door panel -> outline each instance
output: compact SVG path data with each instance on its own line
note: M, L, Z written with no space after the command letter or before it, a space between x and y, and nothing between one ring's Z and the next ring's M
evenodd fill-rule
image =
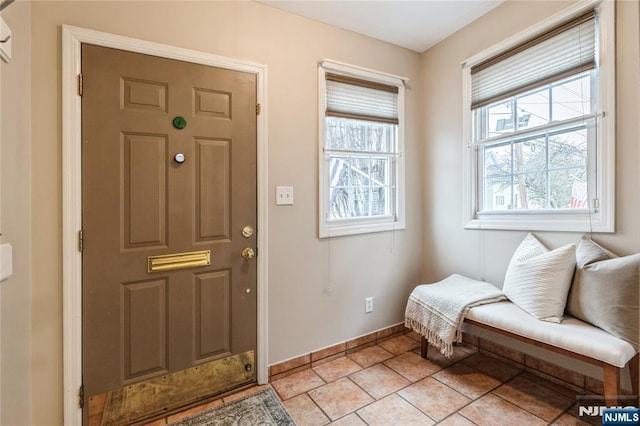
M166 319L167 315L166 280L156 280L147 282L125 284L121 287L122 291L122 307L123 311L121 331L123 351L124 377L124 383L129 383L146 376L152 376L156 373L166 373L168 369L166 352L167 334Z
M229 240L230 236L230 173L231 169L230 158L230 140L216 140L196 139L196 193L194 209L196 213L196 242L213 242L217 240Z
M121 205L123 206L125 234L123 238L125 249L158 246L165 246L168 232L166 219L167 205L167 170L166 163L168 142L166 135L134 134L123 133L122 163L120 167L122 171Z
M200 274L196 275L196 313L195 317L196 355L198 362L214 357L231 353L229 326L231 319L229 307L231 274L229 270Z
M109 392L143 389L145 380L178 377L198 377L198 382L215 381L215 386L193 385L199 389L225 391L255 379L254 369L234 360L205 370L205 364L231 356L252 359L256 344L256 261L241 258L243 247L255 247L256 235L244 239L241 233L244 226L256 227L256 76L250 74L89 45L82 45L83 93L83 380L87 397ZM148 272L148 257L210 250L210 264L182 269ZM184 117L186 128L173 125L174 117ZM223 365L243 370L221 374ZM135 412L168 409L159 407L136 408ZM216 371L216 377L202 378L203 371ZM184 163L174 160L176 153L184 154ZM197 374L190 371L195 366L203 367ZM184 394L196 395L198 389ZM145 396L140 403L149 403Z

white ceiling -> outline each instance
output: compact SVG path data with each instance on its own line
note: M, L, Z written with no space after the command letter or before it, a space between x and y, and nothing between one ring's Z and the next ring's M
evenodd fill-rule
M421 53L439 42L500 4L502 0L344 0L255 0L261 3L318 21L392 43Z

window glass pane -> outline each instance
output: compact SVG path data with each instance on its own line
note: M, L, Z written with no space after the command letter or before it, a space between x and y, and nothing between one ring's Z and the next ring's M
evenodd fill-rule
M348 189L347 187L332 187L330 191L330 218L333 219L346 218L350 216L349 202Z
M372 187L371 208L371 216L381 216L389 214L387 208L388 191L388 187Z
M591 98L590 81L591 72L586 72L575 78L570 79L555 85L552 88L552 120L559 121L579 117L591 113Z
M544 171L540 173L535 173L519 174L514 177L514 181L513 188L515 205L517 209L540 209L547 208L547 175Z
M517 141L513 146L514 166L514 173L526 173L542 171L547 169L547 160L544 137L540 138L535 138Z
M343 150L385 152L391 152L395 146L395 142L397 125L388 123L383 123L370 121L349 119L336 117L326 117L326 147L330 149Z
M512 183L510 175L509 177L491 178L485 179L484 192L484 210L507 210L512 208Z
M352 158L350 164L349 170L350 176L350 182L351 186L366 187L370 186L369 172L370 168L370 158Z
M586 129L581 129L572 131L551 134L549 137L549 165L550 169L560 169L570 167L579 167L581 171L578 177L585 180L586 173L587 151L587 133Z
M369 216L370 196L370 192L368 187L352 187L350 194L350 209L351 207L350 216L353 217L362 217Z
M484 164L485 176L489 177L499 175L508 175L512 174L511 143L497 143L499 144L488 145L484 147Z
M348 186L349 157L332 156L330 159L330 183L331 187L342 186Z
M382 159L372 159L371 162L370 178L371 176L372 185L388 185L387 178L387 168L388 160Z
M550 192L549 202L551 208L586 208L588 203L588 195L586 182L579 177L584 174L584 169L580 168L568 169L549 172Z
M518 130L521 130L547 124L549 121L549 91L546 86L544 89L529 93L519 97L516 100L517 112L517 124Z
M513 101L509 100L510 101L503 102L486 107L486 122L487 130L485 134L481 135L481 138L486 138L496 136L514 131L514 123L512 107Z

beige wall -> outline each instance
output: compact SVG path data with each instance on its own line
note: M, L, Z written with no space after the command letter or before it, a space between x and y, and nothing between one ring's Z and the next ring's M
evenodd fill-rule
M508 1L427 51L422 57L423 95L423 130L424 142L423 163L423 181L425 193L423 211L423 264L426 279L435 280L455 272L501 284L512 253L524 236L524 231L492 231L464 230L462 224L462 179L461 172L463 145L461 113L462 109L461 76L461 63L467 58L569 6L572 2ZM639 106L638 1L619 1L617 5L617 85L616 232L612 234L595 234L593 238L620 255L640 251L640 221L637 213L640 207L638 155L639 151L638 110ZM538 236L552 248L581 239L580 233L538 232Z
M32 304L31 279L31 202L30 198L31 174L30 66L31 62L30 51L30 3L17 2L2 12L2 17L12 29L12 59L10 63L1 62L1 150L2 156L0 181L2 185L2 242L13 244L13 276L0 284L1 303L0 310L1 335L0 346L0 392L2 396L0 403L0 424L8 425L31 424L31 396L31 308Z
M34 424L61 423L62 409L61 145L60 25L67 24L266 64L268 68L269 265L269 363L274 363L403 321L405 299L421 275L421 228L419 112L419 74L420 56L414 52L331 27L252 2L70 2L44 1L32 3L33 192L33 231L38 243L34 245L33 294L33 387L32 408ZM317 235L317 61L327 58L408 77L406 150L407 172L407 230L319 241ZM296 205L288 207L275 207L274 202L275 185L294 185ZM375 297L375 311L364 315L364 299L367 295ZM322 291L329 285L332 289L329 295Z

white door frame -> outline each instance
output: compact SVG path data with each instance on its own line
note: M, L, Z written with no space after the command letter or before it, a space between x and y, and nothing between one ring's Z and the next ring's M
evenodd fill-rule
M82 258L78 248L78 234L81 229L82 218L81 165L81 98L78 94L78 76L81 71L81 44L85 43L156 56L255 74L257 79L257 102L261 104L261 111L257 118L257 236L258 255L257 260L257 354L256 364L258 384L268 383L267 344L268 305L267 287L267 209L268 203L267 180L267 116L266 93L267 69L265 65L223 57L211 54L70 26L62 25L62 174L63 200L63 372L64 394L64 425L82 425L82 411L79 407L79 391L82 381Z

